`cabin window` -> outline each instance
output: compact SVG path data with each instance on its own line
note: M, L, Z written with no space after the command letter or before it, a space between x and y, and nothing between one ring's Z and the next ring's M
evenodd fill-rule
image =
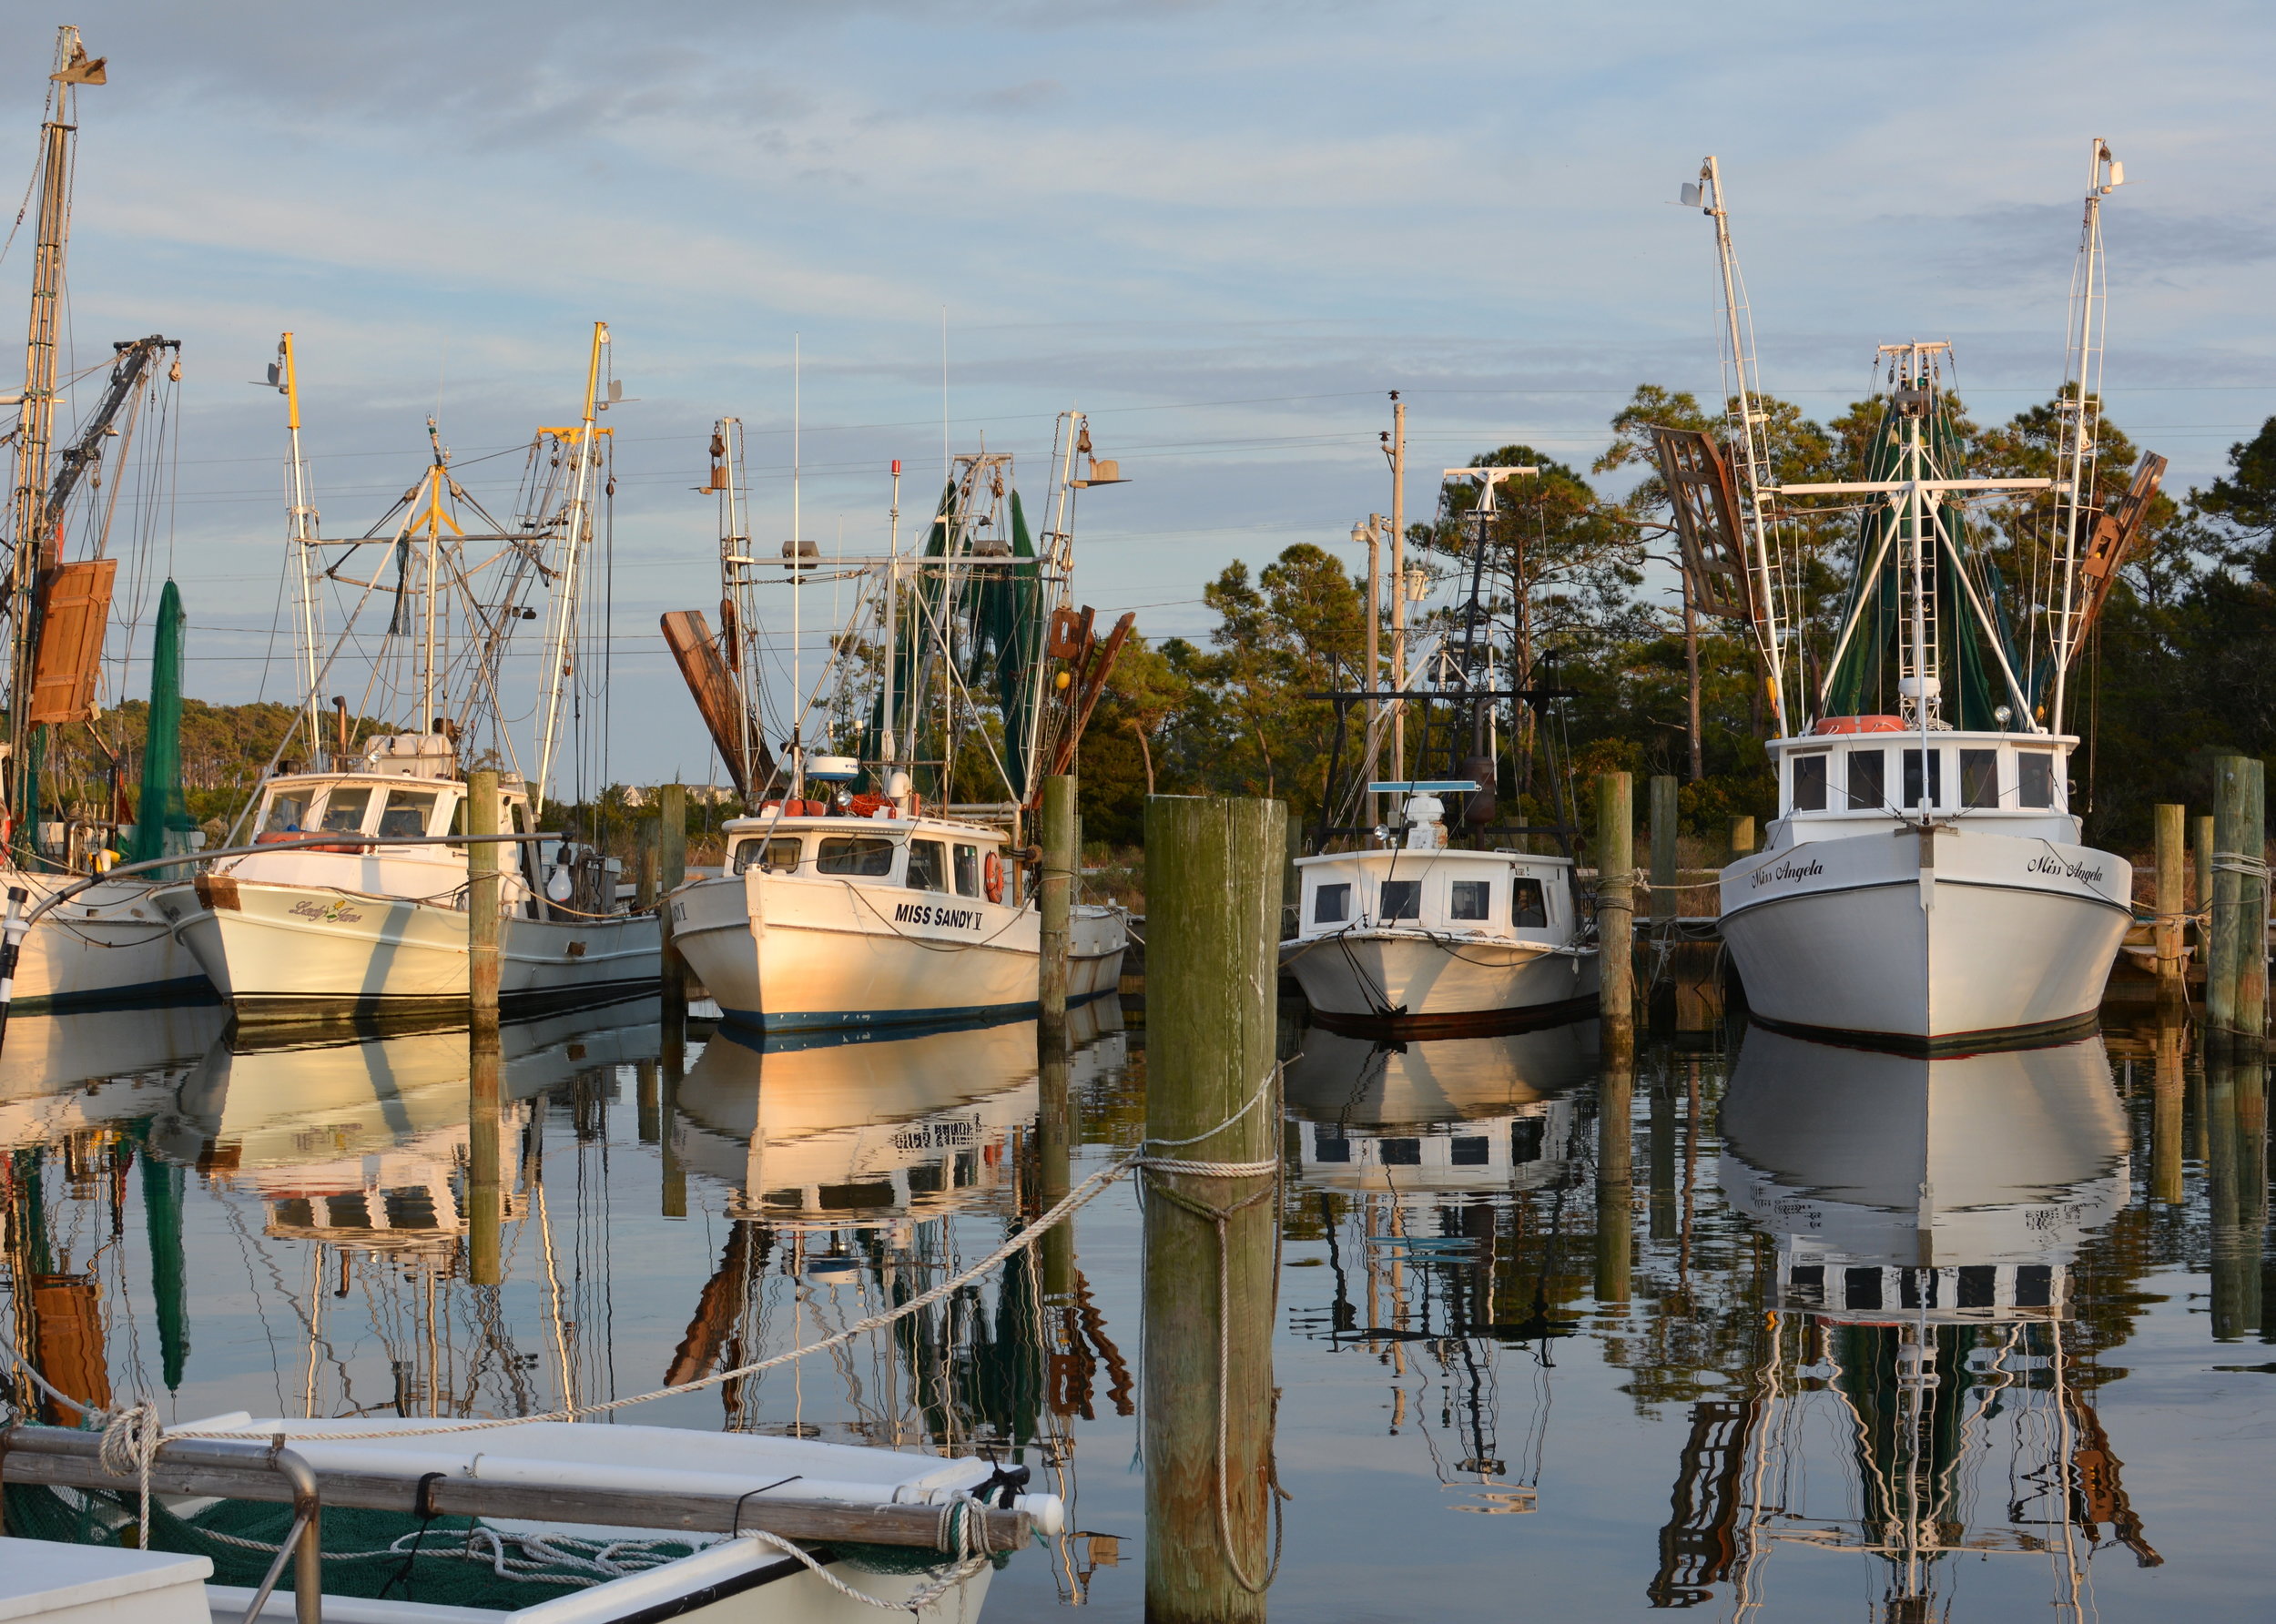
M1348 919L1352 886L1348 883L1321 884L1315 892L1314 923L1339 923Z
M2018 766L2018 805L2027 808L2050 808L2055 805L2054 789L2054 755L2046 751L2019 751L2017 757Z
M981 863L979 848L974 845L959 844L953 847L953 868L956 893L962 896L974 897L981 895Z
M1828 756L1823 752L1793 757L1792 767L1792 808L1796 811L1822 811L1827 807L1828 771Z
M927 891L945 891L948 888L944 846L940 842L913 840L909 843L906 882L909 888Z
M795 871L801 863L803 841L793 837L771 838L766 841L760 863L763 871L770 873L787 873Z
M1490 918L1490 882L1483 880L1457 880L1450 883L1449 915L1450 919L1484 921Z
M278 794L272 797L263 828L264 833L298 833L302 831L310 805L309 797L304 795Z
M1539 878L1519 878L1512 881L1511 925L1518 928L1545 928L1548 922L1543 884Z
M732 872L739 876L758 860L762 843L755 838L738 840L732 848L730 867Z
M1379 1161L1384 1166L1418 1166L1422 1164L1421 1139L1414 1137L1384 1138L1378 1142Z
M2015 1274L2014 1305L2017 1307L2047 1307L2051 1305L2053 1294L2052 1266L2046 1264L2024 1264L2017 1266Z
M361 832L369 807L371 792L369 787L341 787L332 789L327 800L320 822L321 830L334 832Z
M1909 807L1939 806L1942 802L1941 765L1941 750L1924 751L1915 748L1903 751L1904 804ZM1925 754L1925 798L1923 795L1923 760Z
M1883 1305L1883 1281L1881 1271L1876 1267L1849 1267L1844 1271L1844 1306L1851 1309L1880 1309Z
M1419 918L1421 885L1420 880L1385 880L1381 886L1380 914L1384 919L1416 919Z
M1546 1122L1541 1117L1519 1118L1511 1124L1511 1161L1514 1165L1524 1165L1541 1160L1545 1142Z
M1960 766L1962 807L1969 808L1997 808L2000 803L1997 751L1989 749L1964 749L1960 751Z
M821 874L879 878L889 877L893 866L895 843L889 838L875 837L832 837L820 841L816 869Z
M1349 1138L1342 1136L1331 1137L1320 1135L1315 1141L1315 1161L1321 1162L1348 1163L1351 1160L1351 1147Z
M1456 1167L1489 1165L1490 1157L1490 1142L1486 1136L1460 1136L1450 1140L1450 1164Z
M1845 789L1847 804L1851 810L1878 810L1886 805L1885 751L1877 748L1852 750L1847 756Z
M425 836L439 796L437 791L415 791L397 788L390 790L377 832L386 837L405 838Z

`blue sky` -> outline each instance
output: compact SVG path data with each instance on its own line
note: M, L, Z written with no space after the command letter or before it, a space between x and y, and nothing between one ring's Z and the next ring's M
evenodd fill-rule
M229 701L260 689L282 550L280 403L250 387L284 327L299 335L310 451L328 533L359 533L416 473L430 410L462 460L513 445L574 406L588 322L608 319L630 403L617 411L615 776L708 774L703 733L655 635L656 614L716 600L712 502L697 494L710 421L735 412L748 422L757 537L787 535L791 345L803 351L805 531L828 547L882 540L890 458L905 458L921 493L940 469L943 311L952 442L1014 450L1038 503L1054 411L1079 403L1133 482L1087 499L1078 540L1080 596L1158 636L1206 631L1201 585L1235 555L1257 563L1297 539L1337 545L1389 492L1376 440L1396 387L1412 406L1411 513L1429 511L1438 469L1513 439L1583 465L1634 383L1717 388L1709 227L1667 200L1711 150L1723 162L1769 388L1824 414L1861 393L1876 342L1949 337L1979 418L2049 395L2062 375L2064 312L2089 137L2110 140L2130 181L2109 203L2109 397L2116 420L2199 483L2276 407L2271 117L2264 89L2276 15L2247 5L1803 6L1098 3L287 5L140 3L74 9L111 83L83 98L70 328L84 365L117 339L160 330L183 340L186 383L172 560L190 607L193 694ZM28 175L53 22L13 7L0 22L0 194ZM0 267L0 319L13 333L30 259L23 240ZM512 456L469 469L469 487L500 500Z

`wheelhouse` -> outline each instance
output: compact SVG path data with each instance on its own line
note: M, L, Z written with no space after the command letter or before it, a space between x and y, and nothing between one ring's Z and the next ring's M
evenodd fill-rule
M2065 764L2070 739L2053 736L1891 730L1826 732L1773 742L1780 779L1780 815L1807 823L1838 819L2010 815L2045 818L2068 816Z
M1427 856L1387 850L1302 860L1300 936L1318 936L1353 926L1404 928L1498 936L1515 934L1563 940L1572 933L1573 911L1567 860L1512 853L1433 852Z
M755 870L770 876L832 880L997 901L1013 901L1011 878L1003 857L1004 833L981 826L928 820L764 815L729 822L726 872L733 877Z

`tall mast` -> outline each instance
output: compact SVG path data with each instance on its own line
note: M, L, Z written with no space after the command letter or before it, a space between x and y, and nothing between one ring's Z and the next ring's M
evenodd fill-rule
M891 462L892 493L889 519L889 559L884 609L884 635L883 684L880 705L881 730L880 753L882 766L889 767L897 761L898 730L895 682L898 659L899 528L902 464L899 458ZM886 789L883 774L878 788Z
M2053 732L2063 732L2068 672L2083 621L2076 593L2078 553L2093 510L2107 295L2100 230L2100 200L2124 180L2123 167L2101 137L2093 139L2081 236L2071 292L2071 323L2064 398L2058 402L2062 441L2058 458L2058 520L2062 576L2054 637L2055 690L2049 721Z
M530 789L533 817L544 807L558 740L562 717L569 690L578 620L578 597L582 589L581 566L589 543L591 489L600 432L596 428L603 350L610 340L606 322L594 321L580 425L565 433L571 442L572 473L570 493L563 516L562 547L550 606L537 778Z
M13 633L10 715L9 803L18 822L17 850L27 853L37 844L28 716L38 642L36 607L40 574L56 562L61 540L46 498L56 402L60 317L66 261L77 86L106 83L104 58L88 58L76 27L66 25L58 29L47 111L42 128L36 241L25 349L25 370L16 432L9 614Z
M1767 508L1775 485L1769 462L1766 433L1754 402L1760 381L1752 340L1751 321L1731 236L1717 157L1710 154L1703 161L1698 185L1684 187L1682 201L1696 204L1714 223L1724 322L1725 360L1731 370L1730 412L1738 433L1739 449L1749 492L1750 537L1762 618L1755 630L1769 680L1775 726L1782 736L1789 731L1783 676L1783 649L1771 565Z
M297 596L298 630L307 736L311 754L321 748L320 680L320 608L316 554L319 514L309 502L303 455L293 334L288 330L280 336L277 362L269 368L269 380L287 399L290 448L288 526Z

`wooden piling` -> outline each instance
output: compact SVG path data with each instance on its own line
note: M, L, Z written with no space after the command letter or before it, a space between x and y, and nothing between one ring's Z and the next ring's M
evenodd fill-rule
M1755 818L1752 816L1733 817L1730 823L1729 850L1732 860L1753 853L1756 844Z
M1043 780L1038 830L1041 852L1040 872L1041 950L1039 959L1039 1040L1049 1048L1064 1047L1073 887L1078 862L1075 778L1070 775L1053 775Z
M671 895L686 879L686 807L685 786L670 783L658 787L655 845L659 897L657 910L661 953L661 982L662 1017L668 1040L676 1033L684 1038L686 1005L686 971L672 939L673 912Z
M2183 958L2187 898L2186 807L2179 804L2160 803L2154 807L2155 855L2155 892L2158 997L2161 1006L2186 1002Z
M1145 1615L1150 1624L1245 1624L1264 1619L1271 1553L1275 1172L1204 1175L1153 1168L1146 1173L1144 1313ZM1147 1133L1165 1158L1239 1165L1276 1162L1275 1001L1285 810L1277 801L1153 796L1146 801L1145 835L1148 908ZM1220 1535L1220 1484L1227 1510Z
M502 1284L501 1235L503 1211L499 1011L502 928L501 846L489 841L468 844L469 1046L468 1279L475 1285L493 1286ZM466 832L476 837L498 834L502 805L498 772L480 768L467 774Z
M2208 814L2192 819L2194 888L2191 902L2192 910L2199 916L2195 939L2199 962L2206 969L2208 991L2210 984L2211 938L2210 913L2213 892L2212 852L2214 848L2214 818Z
M2211 952L2208 971L2207 1005L2209 1024L2216 1032L2258 1040L2265 1026L2267 905L2266 881L2255 871L2264 854L2263 772L2258 758L2226 755L2215 759Z
M1677 820L1679 780L1672 776L1656 775L1650 781L1651 919L1655 927L1672 925L1679 913Z
M1597 916L1600 953L1601 1037L1607 1062L1631 1061L1634 1039L1633 981L1633 817L1631 777L1624 771L1597 775Z

